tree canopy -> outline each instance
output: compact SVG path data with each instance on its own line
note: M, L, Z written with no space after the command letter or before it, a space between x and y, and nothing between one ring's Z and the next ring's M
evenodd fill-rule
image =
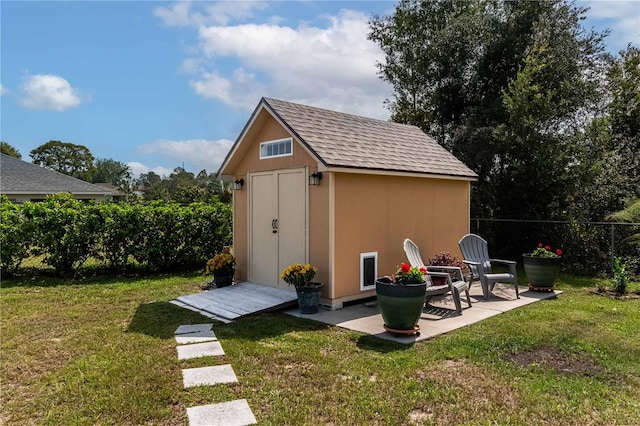
M591 118L600 114L604 90L600 84L611 58L604 52L604 34L585 31L580 24L586 10L562 0L505 2L478 0L461 2L453 0L424 1L402 0L390 16L372 18L369 37L381 46L386 62L379 64L380 77L393 85L395 95L387 103L392 113L392 120L418 126L461 159L479 175L479 180L472 188L472 216L553 220L563 217L571 200L570 194L580 183L584 151L576 148L575 135L586 128Z
M22 155L21 154L18 150L8 143L3 141L0 141L0 153L5 154L18 159L22 159Z
M90 181L95 169L93 156L88 148L82 145L78 145L71 143L52 140L30 151L30 155L34 163L70 176L87 181Z
M92 183L108 182L126 192L130 192L129 188L132 179L130 167L125 163L120 162L110 158L100 158L95 160L94 167L94 172L91 179Z

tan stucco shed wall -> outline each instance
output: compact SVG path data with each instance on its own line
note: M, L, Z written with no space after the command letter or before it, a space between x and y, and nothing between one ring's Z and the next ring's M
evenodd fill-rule
M240 281L248 280L248 198L250 191L249 173L306 167L307 176L318 170L318 163L305 149L287 129L282 126L272 117L264 111L257 118L245 136L242 145L242 157L232 172L234 180L244 178L245 184L242 190L234 192L234 211L233 238L234 252L237 260L236 269L236 279ZM322 184L318 186L310 186L308 192L308 213L309 263L318 268L318 273L314 281L325 283L322 296L328 297L330 285L329 278L329 187L323 178ZM260 160L260 143L289 137L293 137L293 156L265 159Z
M469 200L470 182L465 180L455 180L346 173L334 173L334 248L334 299L350 299L360 294L360 253L378 252L378 276L390 275L401 262L406 262L403 246L404 238L411 238L419 247L424 261L441 251L449 251L461 258L457 242L469 230Z

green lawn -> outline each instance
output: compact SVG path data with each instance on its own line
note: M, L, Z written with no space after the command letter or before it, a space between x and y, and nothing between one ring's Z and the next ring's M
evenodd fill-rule
M278 313L256 316L227 325L215 322L214 329L226 353L225 357L178 361L172 332L181 324L209 322L207 318L167 303L177 296L198 291L205 278L199 273L141 278L91 278L81 282L50 278L4 279L0 291L0 407L0 424L103 425L186 424L186 407L246 398L260 425L306 424L354 425L461 424L576 424L640 424L640 298L621 300L590 294L596 280L562 276L557 284L564 293L560 297L523 307L434 339L408 346ZM183 389L180 369L230 363L238 376L239 384Z

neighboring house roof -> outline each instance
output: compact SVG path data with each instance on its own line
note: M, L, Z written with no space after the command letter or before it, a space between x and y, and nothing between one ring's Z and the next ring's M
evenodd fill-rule
M266 110L284 126L328 169L336 168L359 169L447 176L475 180L478 176L459 160L416 126L402 124L369 118L268 98L263 98L220 168L220 174L225 174L224 170L253 122L261 111Z
M63 192L70 192L76 195L106 195L110 192L92 184L75 178L4 154L0 154L0 194L51 194Z
M119 196L123 196L127 194L123 192L118 188L118 187L110 183L106 182L100 182L98 183L94 183L94 185L99 187L106 191L112 196L116 197Z

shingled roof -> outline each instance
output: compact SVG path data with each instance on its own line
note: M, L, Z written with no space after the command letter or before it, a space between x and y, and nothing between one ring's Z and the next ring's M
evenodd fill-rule
M77 195L107 195L109 192L95 185L72 177L4 154L0 154L0 194L12 195L13 194L51 194L63 192L70 192Z
M344 168L456 177L475 180L478 176L470 169L416 126L402 124L380 120L269 98L262 98L252 117L252 119L264 108L277 119L327 168ZM221 168L222 172L247 130L246 126Z

